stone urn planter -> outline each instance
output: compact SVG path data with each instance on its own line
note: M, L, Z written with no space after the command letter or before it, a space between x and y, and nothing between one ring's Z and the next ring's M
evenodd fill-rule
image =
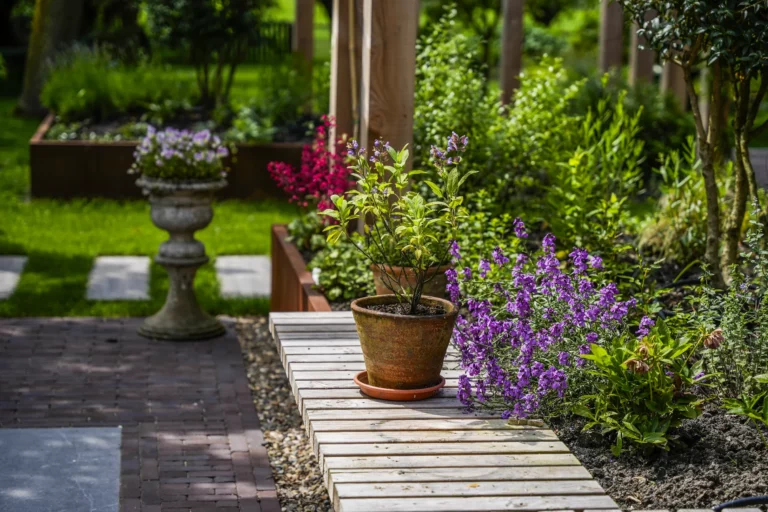
M135 182L149 196L152 222L159 228L169 232L169 239L161 244L155 261L167 270L169 277L169 289L165 304L158 313L146 319L138 330L139 334L148 338L166 340L199 340L212 338L224 334L225 330L220 322L200 308L194 290L194 278L199 267L209 261L203 244L194 238L194 233L208 226L213 219L212 201L215 193L226 186L226 180L181 182L142 177Z

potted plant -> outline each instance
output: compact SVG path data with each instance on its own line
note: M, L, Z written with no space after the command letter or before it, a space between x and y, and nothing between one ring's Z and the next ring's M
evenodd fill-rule
M197 132L181 131L171 128L157 132L151 126L134 154L135 161L130 172L142 174L136 183L150 199L152 223L169 233L169 239L161 245L155 261L167 270L171 282L165 304L159 312L145 320L138 330L139 334L154 339L181 340L207 339L221 335L225 331L221 323L200 308L194 292L194 278L198 268L209 261L203 244L194 238L194 233L210 224L213 214L211 203L215 192L226 186L224 160L231 151L207 130Z
M427 198L419 192L413 178L424 172L407 170L408 148L398 151L377 139L371 156L354 141L350 142L348 154L356 162L351 167L358 188L343 196L332 196L335 209L326 209L323 214L337 221L326 228L328 243L336 243L343 237L351 241L350 224L364 219L363 240L354 244L378 271L382 282L391 293L354 300L351 306L359 335L367 370L358 380L378 389L377 396L395 399L414 399L413 390L437 390L443 381L440 372L458 311L455 305L445 299L424 295L425 286L451 258L451 242L455 237L459 222L466 214L458 190L471 173L461 174L458 167L468 140L455 134L448 138L447 150L432 149L433 161L437 169L437 182L424 180L435 198Z

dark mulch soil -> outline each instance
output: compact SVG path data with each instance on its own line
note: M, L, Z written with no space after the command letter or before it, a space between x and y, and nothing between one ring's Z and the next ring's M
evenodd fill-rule
M727 415L715 406L708 406L701 417L686 423L676 431L679 444L667 452L657 452L648 456L637 453L626 453L617 459L609 452L610 443L597 433L582 433L583 419L553 420L551 426L583 464L623 509L655 509L708 508L727 501L744 497L768 495L768 450L762 443L754 426L738 417Z
M395 303L393 304L387 304L371 305L366 308L375 311L385 313L403 315L411 315L410 310L410 304L402 303ZM445 313L445 309L434 306L429 306L422 304L417 305L416 313L412 316L430 316L441 315Z

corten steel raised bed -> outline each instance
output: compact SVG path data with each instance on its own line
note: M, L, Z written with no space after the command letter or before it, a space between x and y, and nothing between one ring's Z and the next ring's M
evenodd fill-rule
M288 234L286 225L274 224L271 230L271 255L272 269L270 311L275 312L327 312L332 310L328 301L323 294L315 289L311 273L306 268L306 264L301 254L294 244L286 240Z
M142 199L141 190L135 186L136 176L126 174L132 163L136 141L99 142L44 140L45 134L54 122L54 115L47 115L30 141L31 197L37 198L73 199L77 198ZM285 194L277 187L267 171L269 161L283 161L295 166L300 166L303 143L266 143L262 144L237 144L238 151L234 162L228 162L232 170L227 177L229 185L217 194L218 199L249 199L286 198Z

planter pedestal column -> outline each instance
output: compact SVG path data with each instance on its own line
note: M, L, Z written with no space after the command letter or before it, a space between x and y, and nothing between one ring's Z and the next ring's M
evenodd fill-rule
M225 186L226 182L178 184L142 178L136 182L150 194L151 215L154 225L169 232L170 238L161 245L155 261L167 270L169 277L169 290L164 305L159 312L145 320L138 330L139 335L154 339L183 341L208 339L225 334L225 329L220 322L200 308L194 290L194 279L198 268L209 261L203 244L194 238L194 233L210 224L213 217L211 202L215 191Z

